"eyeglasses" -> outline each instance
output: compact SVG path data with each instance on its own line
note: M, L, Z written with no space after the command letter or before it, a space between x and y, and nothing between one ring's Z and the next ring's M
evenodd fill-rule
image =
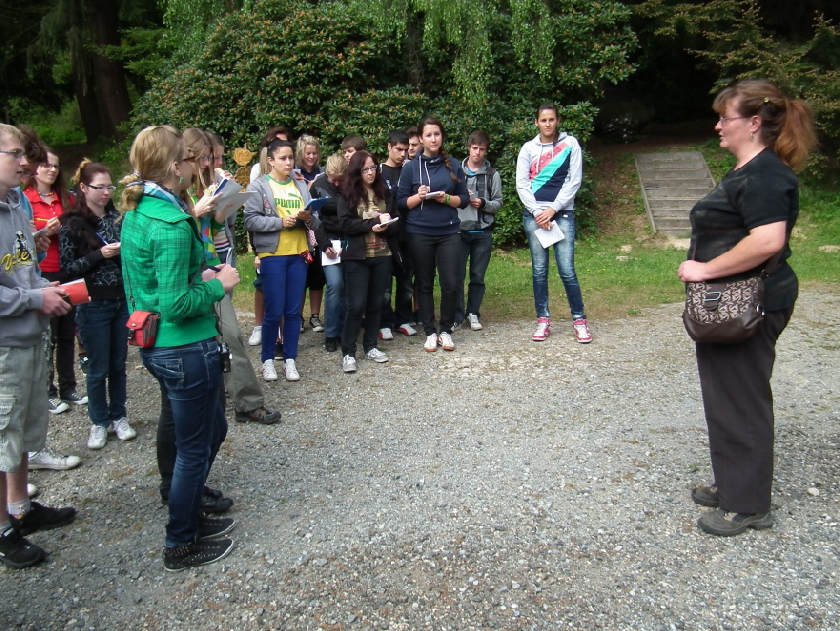
M374 172L378 169L377 168L374 164L374 166L366 167L361 169L361 173L365 173Z
M199 158L200 162L209 164L213 161L213 157L209 156L201 155Z
M719 124L723 125L735 120L751 118L750 116L726 117L721 116L719 119Z
M190 155L182 159L181 162L189 162L193 163L197 160L197 156Z
M95 190L102 191L102 190L110 192L114 192L116 190L116 186L111 185L107 186L100 186L88 185L88 188Z
M56 170L60 170L60 165L54 164L42 164L41 167L45 170L51 170L55 169Z
M25 154L24 149L16 149L12 150L0 150L0 153L11 155L15 159L19 161Z

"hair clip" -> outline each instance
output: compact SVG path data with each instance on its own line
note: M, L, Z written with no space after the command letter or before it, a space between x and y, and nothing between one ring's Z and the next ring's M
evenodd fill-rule
M142 180L142 177L139 172L135 171L131 173L135 176L139 179Z
M128 189L127 188L135 186L143 186L145 182L141 181L135 181L137 182L133 182L126 184L124 188Z
M769 103L769 98L765 97L764 98L763 100L765 104Z

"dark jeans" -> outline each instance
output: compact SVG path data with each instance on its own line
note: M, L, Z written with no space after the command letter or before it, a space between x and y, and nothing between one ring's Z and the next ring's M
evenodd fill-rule
M355 356L357 340L364 315L365 329L363 339L363 348L366 353L377 346L381 314L382 298L391 276L391 256L371 257L363 260L344 260L345 286L348 303L347 313L342 336L342 354Z
M176 456L169 496L169 521L166 527L166 547L174 547L188 545L196 540L205 479L212 463L213 447L226 428L223 409L219 402L219 391L223 386L218 345L214 338L177 347L145 349L140 352L144 365L158 381L170 404L174 423Z
M88 413L92 423L104 427L126 415L126 381L127 333L126 323L129 316L125 299L121 300L105 300L79 305L77 309L76 320L82 342L88 354L89 364L86 378L88 402Z
M394 329L403 324L411 322L413 318L413 304L414 288L413 277L414 273L413 268L407 255L403 260L404 270L393 262L392 273L395 283L395 288L392 293L392 283L389 281L384 298L380 327ZM394 308L391 307L391 300L393 294Z
M439 276L441 293L440 316L440 332L451 333L454 322L458 290L458 276L461 242L460 233L436 236L409 234L409 249L415 272L420 316L426 336L437 333L435 325L433 288L436 269Z
M486 289L484 278L489 265L492 251L492 231L462 231L460 235L461 239L461 254L459 272L459 287L455 317L455 322L459 324L464 321L466 314L474 314L480 317L480 309ZM464 304L464 286L466 275L468 258L469 260L469 280L467 306L465 311Z
M750 514L767 512L770 508L774 460L774 421L772 389L770 384L775 358L775 343L792 315L792 309L768 312L754 335L743 342L731 345L698 343L695 349L706 419L708 428L711 462L719 497L719 506L723 511Z
M76 307L73 307L67 314L50 318L50 349L49 374L49 396L54 398L57 394L60 398L65 398L76 391L77 385L75 368ZM60 280L61 273L43 273L42 276L46 279L52 281ZM55 372L58 372L58 389L55 384Z
M284 359L296 359L300 334L300 314L307 277L307 263L298 255L287 256L269 256L261 259L260 276L262 280L265 305L265 314L262 325L262 343L261 362L274 358L277 336L281 319L283 319L283 339Z

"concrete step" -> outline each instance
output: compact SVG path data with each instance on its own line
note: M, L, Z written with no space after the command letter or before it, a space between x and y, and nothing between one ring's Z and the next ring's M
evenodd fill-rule
M683 178L658 178L654 179L646 179L642 182L645 189L665 188L672 188L676 187L685 188L705 188L710 191L714 187L711 181L706 179L696 178L689 179Z
M676 188L655 188L647 189L648 198L652 200L655 199L692 199L695 201L702 199L708 192L708 187L702 187L694 188L686 187L680 187Z
M679 200L673 199L659 200L649 199L649 207L653 210L665 210L670 209L676 211L690 211L698 201L697 199Z

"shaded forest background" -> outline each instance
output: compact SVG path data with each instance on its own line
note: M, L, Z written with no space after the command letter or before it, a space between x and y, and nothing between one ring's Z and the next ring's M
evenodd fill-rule
M0 26L0 114L5 122L31 124L54 146L95 142L109 149L111 164L126 156L126 140L148 123L203 127L225 136L230 146L256 146L265 128L278 124L317 135L329 152L349 133L361 133L381 155L389 130L415 124L423 114L433 113L446 123L450 153L462 157L464 140L473 128L486 128L494 139L489 156L503 176L507 200L515 199L512 169L519 146L534 135L533 108L540 101L558 102L564 127L585 143L595 134L615 142L629 142L646 124L705 119L712 125L711 98L719 88L741 78L766 77L778 82L790 95L808 99L815 111L821 136L821 154L810 166L810 176L832 186L836 180L840 141L840 4L833 0L803 0L795 4L778 0L714 0L707 2L580 0L331 0L0 0L4 18ZM501 245L520 233L517 205L507 203L495 238ZM586 186L580 197L582 227L590 221Z

